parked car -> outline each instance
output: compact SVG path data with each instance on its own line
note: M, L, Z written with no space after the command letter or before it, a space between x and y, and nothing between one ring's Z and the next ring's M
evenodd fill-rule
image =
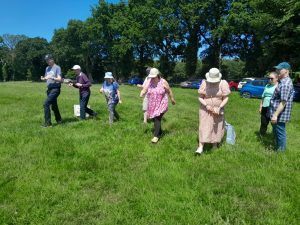
M240 84L236 81L232 81L234 80L230 81L229 84L228 82L230 90L233 91L237 91L238 89L238 84Z
M244 84L240 90L240 95L245 98L247 98L256 97L261 98L263 92L266 85L268 84L269 80L265 79L258 79L256 80L249 81L245 84Z
M143 84L144 80L142 78L134 77L132 78L131 78L128 80L128 84L132 85Z
M190 86L190 88L195 89L199 89L200 86L202 82L202 79L198 79L198 80L193 81Z
M181 86L179 87L186 88L190 88L191 84L195 79L189 79L189 80L181 82L179 85Z
M294 101L300 101L300 85L294 85L294 89L293 98Z
M248 82L255 80L255 78L251 77L247 77L249 78L243 78L242 81L241 80L238 84L238 90L240 90L244 84L246 84Z

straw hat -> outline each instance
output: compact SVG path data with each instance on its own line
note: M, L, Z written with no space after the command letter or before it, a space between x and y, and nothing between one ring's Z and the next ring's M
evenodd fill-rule
M219 69L215 68L211 68L207 74L206 72L206 78L207 82L214 83L220 82L221 78L222 78L222 74L220 73Z

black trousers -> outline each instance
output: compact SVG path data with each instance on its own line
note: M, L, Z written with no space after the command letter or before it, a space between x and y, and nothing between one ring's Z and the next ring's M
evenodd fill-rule
M57 99L60 94L60 88L53 88L47 90L47 98L44 103L44 109L45 125L51 125L51 120L50 105L51 107L51 108L54 113L55 119L57 122L61 122L61 117L57 103Z
M87 107L90 96L90 92L85 92L87 93L80 93L80 117L81 119L85 119L86 117L86 113L87 113L92 116L95 114L93 110L88 108L89 107Z
M154 124L154 137L160 137L162 133L161 126L161 121L164 114L162 114L158 116L153 118Z
M260 135L264 135L266 134L268 125L270 121L270 119L267 114L268 114L268 107L262 107L261 116L260 134Z

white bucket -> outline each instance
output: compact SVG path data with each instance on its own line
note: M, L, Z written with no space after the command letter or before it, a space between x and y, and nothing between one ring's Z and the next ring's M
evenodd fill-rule
M79 117L80 115L80 105L74 105L74 115L75 117ZM89 117L89 115L90 114L86 113L86 117ZM89 105L86 107L90 108L90 105Z

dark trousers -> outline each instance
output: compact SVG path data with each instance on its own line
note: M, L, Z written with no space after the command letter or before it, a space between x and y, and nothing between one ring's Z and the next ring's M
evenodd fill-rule
M81 119L85 119L86 117L86 113L87 113L92 116L95 114L93 110L88 108L89 107L87 107L90 96L90 92L86 92L84 93L80 93L80 117Z
M161 125L161 121L164 114L162 114L158 116L153 118L154 124L154 137L160 137L162 133Z
M264 135L266 134L268 125L270 121L270 119L267 114L268 114L268 107L262 107L261 116L260 134L260 135Z
M51 117L50 106L51 104L51 108L54 113L55 117L55 119L57 122L61 122L61 117L57 103L57 99L60 94L60 88L53 88L47 90L47 98L45 101L43 106L44 108L45 125L51 125Z

